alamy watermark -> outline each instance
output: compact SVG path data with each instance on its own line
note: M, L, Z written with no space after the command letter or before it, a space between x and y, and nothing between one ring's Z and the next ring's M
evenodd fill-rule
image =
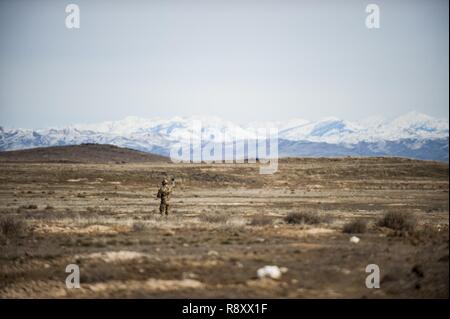
M67 14L65 20L65 24L66 28L71 29L80 29L80 9L78 5L73 3L69 4L65 7L65 11ZM368 29L380 29L380 7L376 4L368 4L365 9L365 12L368 13L365 20L365 24Z
M376 4L370 4L366 6L366 13L368 13L368 14L365 20L366 27L369 29L379 29L380 27L380 9L378 5Z
M71 29L79 29L80 27L80 9L78 5L76 4L70 4L66 6L65 11L67 15L65 19L65 24L66 28Z
M240 130L235 127L227 127L219 129L210 129L203 127L201 121L190 121L187 131L190 134L180 137L180 141L172 146L170 150L170 157L173 163L204 163L209 164L216 163L256 163L260 164L259 174L274 174L278 169L278 128L248 128L245 130Z
M80 288L80 270L78 265L74 264L70 264L66 266L65 272L70 274L67 277L65 282L68 289L79 288Z
M368 264L365 269L366 273L370 273L366 278L365 283L367 288L370 289L376 288L380 288L380 269L378 265L376 264Z

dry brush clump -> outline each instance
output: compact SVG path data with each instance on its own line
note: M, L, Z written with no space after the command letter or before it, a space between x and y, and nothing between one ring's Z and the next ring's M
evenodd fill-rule
M426 224L421 227L417 227L413 232L408 233L410 242L415 245L423 243L448 243L449 233L449 229L448 225L442 224Z
M344 233L353 234L358 234L365 233L367 230L367 222L363 220L354 220L356 221L352 221L344 225L343 230Z
M23 220L19 218L15 218L12 216L5 216L0 218L0 237L1 237L8 240L11 239L16 238L26 233L27 228L26 224Z
M404 212L388 212L378 221L378 226L383 227L389 228L398 231L402 231L411 232L415 230L417 225L417 221L415 217L411 214Z
M285 222L289 224L301 224L314 225L330 221L322 215L318 213L302 212L295 212L293 213L289 213L284 219Z

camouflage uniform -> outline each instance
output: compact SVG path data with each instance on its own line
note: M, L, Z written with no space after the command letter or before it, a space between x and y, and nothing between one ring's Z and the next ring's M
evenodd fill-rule
M157 198L160 198L161 201L159 211L160 209L160 214L164 214L164 212L167 216L169 213L169 206L170 208L169 202L170 196L173 190L173 188L172 187L168 185L168 181L166 180L167 179L163 180L162 185L159 189L157 194Z

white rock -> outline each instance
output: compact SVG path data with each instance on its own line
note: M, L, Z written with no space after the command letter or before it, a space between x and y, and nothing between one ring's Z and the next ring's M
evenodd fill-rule
M282 274L282 270L277 266L273 266L267 265L257 270L257 275L259 278L263 278L268 277L274 279L278 279L280 278Z
M355 236L353 236L350 238L350 242L352 243L356 243L355 244L359 243L360 240L361 239Z
M212 250L208 252L208 255L211 256L217 256L220 254L216 251Z

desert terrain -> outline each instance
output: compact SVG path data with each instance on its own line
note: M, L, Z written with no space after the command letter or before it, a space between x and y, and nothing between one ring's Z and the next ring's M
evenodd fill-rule
M172 164L165 158L109 146L84 145L76 147L57 148L0 153L0 298L448 298L449 268L448 226L449 222L448 163L394 158L292 158L280 160L278 172L272 175L259 175L259 164ZM176 179L176 186L171 202L171 213L168 217L159 215L156 193L161 180L166 177ZM368 289L365 284L367 264L378 264L382 280L379 289ZM67 264L79 264L81 289L69 289L65 285ZM257 277L257 269L272 264L284 269L279 279ZM361 239L358 243L349 242L352 235Z

